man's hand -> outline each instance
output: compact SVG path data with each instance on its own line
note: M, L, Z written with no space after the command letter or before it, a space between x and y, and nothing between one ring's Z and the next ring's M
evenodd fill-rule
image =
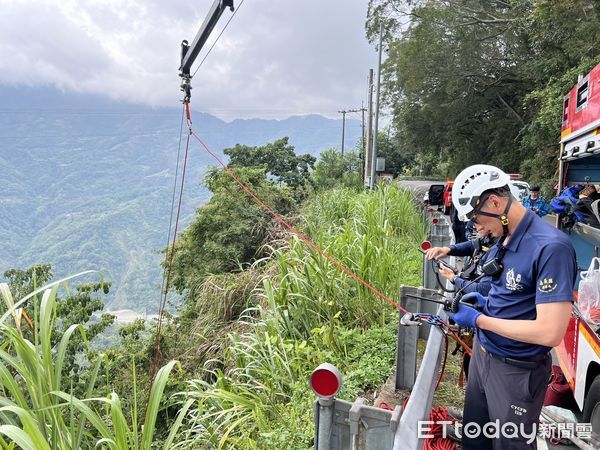
M444 278L448 279L452 281L454 280L455 276L454 272L443 264L440 264L439 269L439 274Z
M582 196L589 197L589 196L597 193L596 189L594 185L591 184L586 186L580 191L579 195L580 199Z
M482 313L471 307L467 305L459 303L459 308L457 313L449 313L448 316L456 322L460 326L464 328L477 328L476 322L478 317L482 315Z
M449 247L433 247L429 249L428 249L425 254L427 259L429 260L436 259L442 259L449 255L450 249Z
M460 302L465 303L473 307L478 310L482 310L487 302L487 297L485 297L478 292L471 292L466 294L461 298Z

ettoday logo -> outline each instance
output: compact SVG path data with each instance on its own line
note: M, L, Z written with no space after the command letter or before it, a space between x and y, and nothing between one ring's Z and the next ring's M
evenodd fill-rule
M430 439L436 437L430 433L435 425L442 425L442 438L448 437L449 425L454 426L454 434L461 439L463 435L468 438L476 438L482 436L491 439L498 439L501 437L508 439L526 439L527 444L532 444L536 439L538 429L536 424L517 424L510 422L501 424L498 419L493 422L482 424L471 422L464 424L460 422L446 421L418 421L418 439Z
M431 439L436 436L430 433L435 428L441 425L442 431L442 437L446 438L453 434L460 439L464 436L471 438L476 438L482 435L491 439L497 439L501 436L508 439L525 438L528 444L533 443L537 436L543 439L568 439L572 437L577 437L580 439L589 440L592 436L592 427L591 423L554 423L540 422L540 424L533 424L533 428L527 432L524 428L525 424L517 424L509 422L500 425L499 420L482 424L471 422L464 424L457 421L418 421L418 438L423 439ZM524 408L516 407L512 410L520 410L526 412Z

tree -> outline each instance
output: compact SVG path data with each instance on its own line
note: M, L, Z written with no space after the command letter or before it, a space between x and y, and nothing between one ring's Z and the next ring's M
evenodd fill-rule
M205 183L213 195L210 201L196 211L196 218L177 240L173 258L172 285L179 293L199 283L206 275L228 272L239 269L240 265L251 262L261 256L263 244L271 226L272 216L246 194L228 174L221 170L212 169L205 178ZM298 202L306 193L306 187L310 185L310 174L316 159L310 155L297 156L287 137L257 148L238 144L234 147L223 150L230 157L229 166L240 180L254 191L258 197L277 213L284 215L292 211ZM169 264L171 254L167 250L164 264Z
M110 286L109 282L102 280L96 283L83 283L78 285L64 297L57 297L56 302L57 319L55 323L55 328L52 332L52 344L57 345L64 333L71 325L80 324L84 327L88 341L92 340L114 322L114 316L105 313L96 318L96 313L104 309L104 303L101 297L95 294L108 294ZM32 266L26 269L13 268L8 270L3 274L8 283L11 292L16 302L49 282L53 276L51 264L41 264ZM73 370L77 371L81 368L75 363L77 354L85 352L86 346L79 334L71 336L67 349L63 370L66 375ZM30 326L35 319L35 315L41 300L38 295L22 305L26 315L26 320ZM24 333L32 338L32 328L23 328Z
M205 182L213 195L208 203L197 209L195 219L176 241L172 274L173 286L180 292L201 281L206 274L228 272L238 269L241 264L250 262L261 255L261 248L264 243L271 225L272 219L271 215L255 202L222 170L214 169L207 174ZM264 168L232 167L235 174L244 184L250 187L261 200L278 213L284 215L292 211L295 205L290 189L268 180ZM165 261L169 260L168 253Z
M114 323L115 316L105 313L96 315L104 309L104 302L100 295L108 293L112 283L102 280L96 283L83 283L76 286L73 293L69 293L66 297L57 299L57 315L60 320L59 325L53 334L53 338L58 343L67 329L72 325L79 324L84 326L87 339L89 343L97 336ZM72 370L79 370L75 362L77 354L86 350L83 340L76 338L71 338L67 350L67 355L64 368L66 373Z
M499 31L497 25L492 26L474 21L467 25L461 12L443 2L429 1L413 9L413 21L402 37L389 44L389 57L384 65L385 99L392 107L395 127L400 135L398 141L405 149L416 148L422 153L433 155L438 163L449 160L454 163L449 171L458 171L462 166L485 160L491 164L501 159L507 170L514 170L519 159L506 157L509 149L512 156L515 151L506 144L517 136L522 119L516 105L528 88L513 75L511 67L505 67L501 62L506 59L506 44L515 38L512 33L502 34L495 39L488 38L489 33L505 31L505 21ZM502 12L507 21L512 19L507 12ZM508 161L513 167L506 167Z
M14 299L22 299L38 288L45 285L48 281L52 279L53 275L50 264L37 264L39 265L34 265L24 270L15 268L6 270L3 275L5 279L6 279Z
M529 23L530 49L533 56L527 60L523 68L523 73L530 78L536 87L524 98L525 108L531 112L531 118L523 129L521 144L529 157L525 158L520 170L532 179L539 180L548 187L556 183L558 144L561 126L562 106L564 96L576 83L579 75L589 72L600 60L600 50L597 43L600 39L600 3L586 0L576 0L571 2L548 1L540 2L533 12Z
M384 35L388 56L383 68L383 100L392 109L395 138L403 154L414 154L414 164L421 166L425 173L452 176L467 165L484 162L498 165L509 171L522 171L537 178L551 178L554 172L559 139L561 98L576 81L576 71L587 70L600 61L600 50L597 45L600 36L599 3L592 0L565 2L550 0L483 1L479 0L370 0L366 28L370 42L377 42L380 22L384 24Z
M233 147L224 149L224 153L230 157L229 165L232 167L261 167L265 169L268 176L272 177L279 182L292 188L296 188L308 182L310 171L313 169L316 158L308 154L297 156L293 146L289 145L289 137L283 138L259 147L253 147L237 144Z
M408 171L409 167L414 164L414 153L405 148L398 140L398 134L391 134L391 129L378 133L377 157L384 158L385 160L385 173L391 173L396 176Z
M362 184L362 164L357 152L348 152L343 155L334 149L328 149L321 154L319 160L316 164L312 176L313 181L317 189L329 189L337 185L342 185L348 187L360 187Z

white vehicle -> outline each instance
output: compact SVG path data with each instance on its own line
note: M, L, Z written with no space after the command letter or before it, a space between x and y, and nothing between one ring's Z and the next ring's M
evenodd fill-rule
M530 191L530 187L528 183L523 181L517 181L513 180L512 182L511 180L512 185L516 188L515 190L519 194L514 196L522 203L529 195Z

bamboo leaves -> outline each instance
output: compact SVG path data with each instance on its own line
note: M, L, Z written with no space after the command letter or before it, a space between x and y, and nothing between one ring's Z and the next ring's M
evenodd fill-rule
M70 340L78 331L87 345L85 331L82 325L74 324L66 330L57 344L53 345L53 335L57 318L57 291L60 284L73 277L68 277L37 290L15 303L6 284L0 284L0 292L8 309L0 320L0 335L3 341L0 351L0 432L0 443L3 448L11 448L13 443L24 449L74 449L100 447L150 450L156 443L155 434L156 422L168 377L176 362L172 361L160 369L152 385L144 423L140 432L134 418L133 425L129 424L119 396L113 392L104 397L94 397L93 395L103 357L99 357L88 371L86 392L87 398L82 400L69 393L62 376L65 356ZM38 313L34 314L33 342L26 338L16 326L19 317L13 314L24 302L41 293ZM189 405L184 406L170 432L164 448L172 445Z

